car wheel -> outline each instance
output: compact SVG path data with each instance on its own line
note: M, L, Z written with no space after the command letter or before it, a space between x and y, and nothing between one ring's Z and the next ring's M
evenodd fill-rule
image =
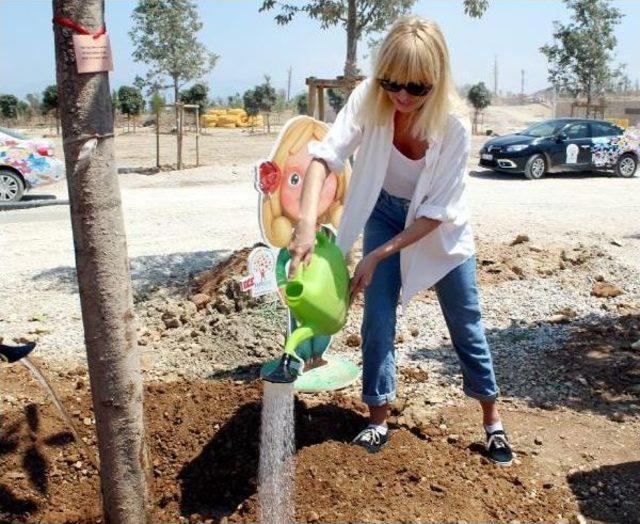
M638 161L635 156L629 153L626 153L621 156L615 166L614 171L617 177L629 178L633 177L636 173L638 166Z
M24 193L25 187L21 177L12 171L5 169L0 169L0 203L15 202L19 201L22 197Z
M535 154L529 158L525 166L524 174L527 179L539 179L545 174L546 170L546 162L544 156L540 154Z

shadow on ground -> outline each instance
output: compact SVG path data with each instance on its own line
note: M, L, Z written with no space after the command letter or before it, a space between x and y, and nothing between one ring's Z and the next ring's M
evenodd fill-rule
M67 431L59 432L49 436L41 435L40 413L37 405L31 404L24 407L24 417L7 426L0 425L0 463L4 456L14 455L18 460L12 469L16 479L26 478L29 485L39 493L46 496L49 492L49 477L51 466L47 459L43 446L61 448L71 445L75 446L73 435ZM0 515L10 515L16 518L35 511L39 508L38 502L29 498L22 498L14 493L14 486L0 485ZM20 446L20 441L30 443L25 447Z
M621 418L639 415L637 406L640 401L640 351L630 346L640 338L640 315L604 316L592 314L559 325L541 322L523 326L513 325L505 329L487 329L487 337L492 350L497 379L503 395L522 399L536 407L551 409L562 406L578 411L584 411ZM436 360L442 367L443 381L460 384L460 368L453 349L449 344L434 348L420 348L408 355L411 360Z
M469 176L480 179L514 181L528 181L522 173L501 172L488 169L469 170ZM549 173L544 175L544 179L574 179L578 180L592 178L616 178L611 173L594 171L585 171L581 172Z
M233 513L243 502L256 493L258 472L261 404L256 401L241 406L203 448L199 455L186 465L178 475L181 485L181 513L187 517L195 512L208 518L220 519ZM298 450L330 440L348 442L353 436L354 429L363 426L365 419L357 412L332 404L328 404L307 408L303 402L296 400L296 445Z
M32 201L49 200L55 200L58 198L56 195L48 194L41 194L31 192L31 193L27 194L22 197L21 201L26 202Z
M173 284L185 282L194 274L212 267L231 252L227 250L188 252L163 255L140 256L130 258L130 266L133 288L136 293L143 296L150 292L156 286L166 284ZM78 293L78 287L75 267L61 266L40 272L31 279L35 282L54 280L53 284L59 290L65 290L71 294Z
M569 485L579 501L581 512L587 519L605 523L640 523L640 461L604 466L590 471L576 473L568 477Z

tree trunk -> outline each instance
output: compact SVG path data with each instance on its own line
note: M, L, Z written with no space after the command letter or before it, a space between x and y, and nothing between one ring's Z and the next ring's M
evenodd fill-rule
M358 71L357 64L357 45L358 41L357 22L357 0L348 0L347 27L347 52L344 72L344 76L348 77L357 75Z
M77 271L88 365L100 460L100 478L105 523L147 523L149 510L147 488L148 459L143 418L143 390L137 345L128 257L118 181L115 166L113 137L114 125L109 85L108 73L77 73L73 48L72 31L54 24L57 84L62 121L63 139ZM95 32L104 22L104 0L53 0L54 15L69 18ZM88 140L94 134L111 136Z
M586 118L590 117L592 101L592 79L590 75L588 79L587 90L587 100L586 105L587 103L586 112Z
M174 102L175 112L177 148L177 168L179 171L182 167L182 137L180 121L181 117L179 105L179 89L178 82L177 78L174 78Z

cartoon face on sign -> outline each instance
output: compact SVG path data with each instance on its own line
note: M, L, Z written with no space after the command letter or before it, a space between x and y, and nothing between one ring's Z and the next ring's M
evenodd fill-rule
M285 163L284 172L284 178L280 187L280 201L283 213L288 218L296 222L300 217L300 203L302 187L305 173L311 162L311 157L306 151L306 147L296 153L288 157ZM335 201L337 189L337 177L334 173L330 173L323 186L320 197L318 214L321 216L328 210L331 204Z
M579 150L578 146L575 144L569 144L566 149L566 163L569 164L573 164L577 163L578 156Z
M293 229L300 216L300 203L305 173L312 160L307 148L308 143L313 140L322 140L328 129L327 125L308 116L299 116L289 121L280 133L269 159L258 165L256 175L256 187L260 193L260 220L264 240L274 247L287 247L291 239ZM347 162L342 173L330 173L326 179L320 194L318 214L318 224L330 224L338 228L350 175L350 166Z

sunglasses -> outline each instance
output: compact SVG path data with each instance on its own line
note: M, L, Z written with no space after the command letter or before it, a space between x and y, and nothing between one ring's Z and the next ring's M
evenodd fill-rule
M427 95L433 89L433 85L412 83L405 84L401 84L393 82L387 79L380 79L379 81L382 88L387 91L396 93L401 91L403 89L410 95L419 97Z

